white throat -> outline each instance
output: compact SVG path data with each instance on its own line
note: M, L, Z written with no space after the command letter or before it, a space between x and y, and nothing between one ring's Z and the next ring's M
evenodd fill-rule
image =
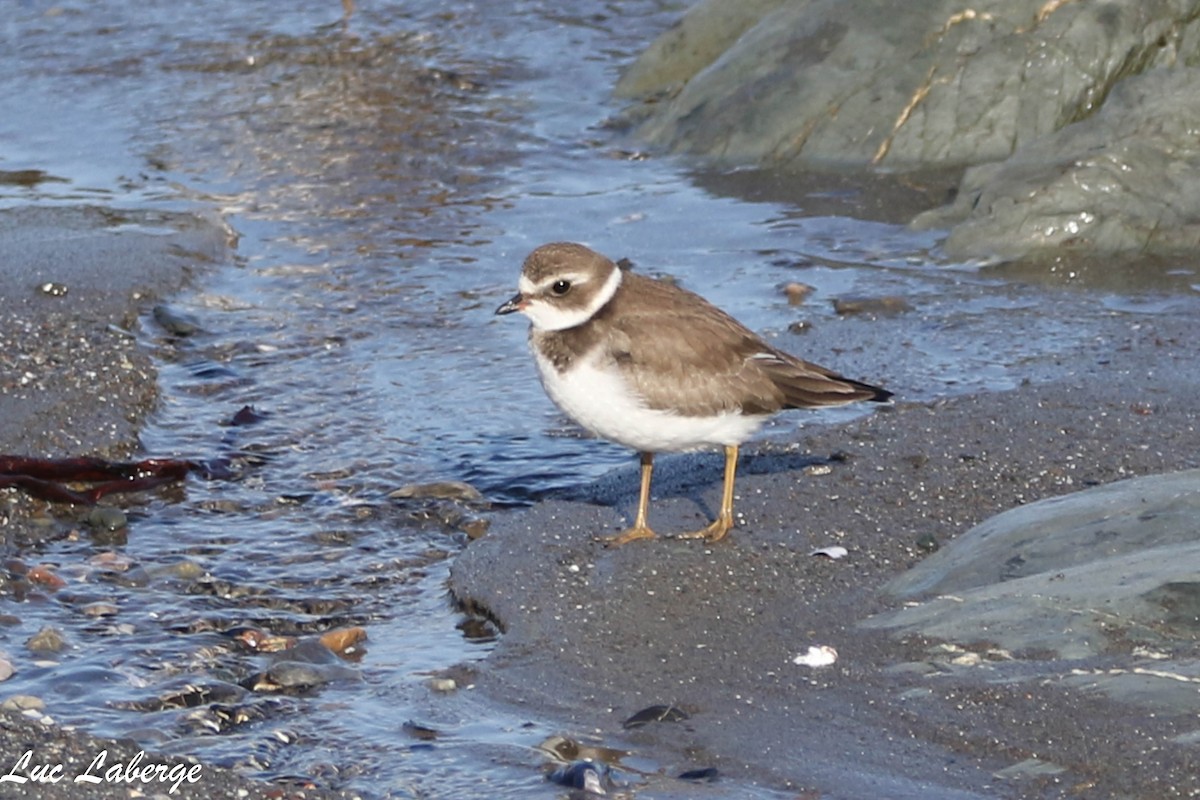
M581 325L590 319L613 298L622 280L622 274L619 268L614 267L586 305L568 309L560 308L541 298L539 288L532 285L525 276L520 276L519 289L523 295L533 297L522 311L530 320L534 328L544 331L556 331L569 329ZM569 280L580 289L587 289L586 276L566 275L554 277Z

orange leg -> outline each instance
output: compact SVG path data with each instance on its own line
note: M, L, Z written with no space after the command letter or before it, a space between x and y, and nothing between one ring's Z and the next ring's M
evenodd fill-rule
M698 531L678 535L678 538L702 538L709 542L717 542L724 538L734 525L733 514L733 501L735 476L739 449L738 445L726 445L725 450L725 464L722 503L718 517L711 524Z
M635 540L656 538L656 533L647 525L647 513L649 501L651 480L653 469L653 453L643 451L640 455L641 471L641 480L639 502L634 525L621 533L610 537L604 537L607 546L613 547L622 545Z

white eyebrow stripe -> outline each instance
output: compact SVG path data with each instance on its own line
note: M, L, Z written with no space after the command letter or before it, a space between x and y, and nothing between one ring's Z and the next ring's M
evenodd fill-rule
M583 284L589 281L589 273L559 273L546 278L543 282L537 286L537 289L544 289L549 287L561 280L565 280L574 286Z
M536 288L531 280L523 274L519 276L518 285L518 289L519 293L526 296L534 294L536 290Z

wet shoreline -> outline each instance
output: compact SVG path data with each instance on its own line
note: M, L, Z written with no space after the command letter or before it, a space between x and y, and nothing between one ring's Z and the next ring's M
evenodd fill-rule
M815 428L793 442L771 441L749 449L738 478L740 523L729 543L709 548L665 540L605 551L591 537L620 528L637 492L634 468L619 469L600 482L522 511L497 512L490 535L469 547L452 571L455 594L492 614L507 630L476 678L489 701L573 728L629 740L617 721L651 703L677 703L692 713L686 727L653 726L631 738L637 753L676 771L715 767L735 782L771 790L816 789L834 797L883 787L894 796L1018 795L1032 785L995 783L990 774L1042 746L1030 731L1048 719L1061 730L1054 759L1133 788L1152 778L1122 756L1120 736L1078 751L1069 731L1104 724L1110 708L1086 705L1068 693L1048 691L1035 717L995 688L975 686L1013 713L1005 720L981 703L957 721L937 704L916 714L895 699L898 688L915 688L886 673L908 648L853 628L853 622L881 608L877 587L922 556L929 541L944 541L1004 508L1122 478L1196 466L1200 387L1183 367L1190 326L1185 316L1114 316L1095 344L1063 355L1060 378L1004 392L975 394L928 404L907 403L846 425ZM0 318L51 329L64 309L51 302L67 297L90 308L75 324L110 335L109 346L77 352L72 368L97 375L115 360L137 365L116 375L127 391L110 391L113 402L82 405L70 389L45 385L35 398L42 408L70 407L71 422L108 434L86 451L118 457L137 453L136 427L154 405L152 365L127 334L155 300L180 287L187 272L221 261L219 247L198 259L194 241L164 258L162 234L120 242L127 293L106 293L103 305L89 300L88 265L104 259L104 248L75 244L30 262L57 264L53 274L28 273L28 291L52 281L68 287L63 297L7 296ZM687 528L716 501L720 459L695 455L662 460L653 511L665 530ZM19 754L36 745L38 758L54 760L69 747L133 755L136 746L86 737L9 713L0 729L0 752ZM36 518L66 511L7 492L10 541L31 541L42 528ZM256 795L281 788L206 766L202 783L180 790L185 797L223 797L235 785ZM811 641L834 644L842 655L838 673L803 674L786 659ZM41 440L6 436L2 450L39 455L79 454L51 423ZM47 210L46 226L110 225L69 209ZM826 767L797 772L787 755L798 736ZM40 787L43 797L104 797L97 787L65 783ZM852 762L838 756L861 744L862 730L880 731L874 758ZM808 554L831 543L849 548L848 560L834 563ZM943 727L953 722L975 731L963 741L947 741ZM1153 780L1184 780L1186 765L1170 764ZM657 778L660 797L687 790ZM200 224L201 240L213 245L220 230ZM1173 732L1170 720L1139 720L1143 726ZM824 720L816 739L804 739L813 719ZM1169 387L1147 382L1153 375L1174 376ZM669 663L696 669L681 675ZM716 609L693 618L696 607Z
M139 341L139 321L158 302L183 288L193 275L229 260L228 229L220 222L195 215L63 206L12 208L0 212L0 245L8 255L9 289L0 295L0 342L4 342L5 384L0 395L0 452L46 458L87 455L121 459L139 454L139 429L158 401L155 367ZM133 767L142 749L131 741L98 738L54 722L37 710L0 710L0 752L6 759L0 773L33 774L17 765L27 751L30 766L60 767L57 780L21 785L21 797L49 800L72 798L129 798L132 787L156 795L195 798L291 798L346 797L351 795L268 784L184 757L142 753L141 768L165 765L148 780L110 772L117 764ZM7 553L18 558L56 527L52 522L79 519L82 509L33 499L18 490L0 490L0 509ZM106 755L99 783L79 780L102 753Z

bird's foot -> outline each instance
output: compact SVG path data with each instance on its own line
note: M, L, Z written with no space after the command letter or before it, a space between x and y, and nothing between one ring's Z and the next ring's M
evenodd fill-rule
M657 536L653 530L644 524L642 525L636 525L616 535L610 536L599 537L606 547L617 547L636 540L645 539L653 539Z
M674 538L689 539L703 539L710 543L718 542L725 537L734 526L732 516L721 515L706 527L698 531L676 534Z

